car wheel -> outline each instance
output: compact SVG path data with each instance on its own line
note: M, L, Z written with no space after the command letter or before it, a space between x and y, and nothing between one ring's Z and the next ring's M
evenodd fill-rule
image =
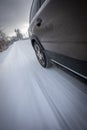
M45 50L43 50L40 46L40 45L35 42L33 46L35 51L36 56L41 66L45 68L51 67L51 65L50 61L49 61L47 56Z

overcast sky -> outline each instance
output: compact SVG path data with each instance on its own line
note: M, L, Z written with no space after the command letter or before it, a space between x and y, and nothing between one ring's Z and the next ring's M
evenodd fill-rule
M33 0L0 0L0 29L2 29L5 33L6 31L7 35L14 35L14 29L16 28L20 28L22 32L23 33L27 32L27 29L29 25L28 26L29 22L29 14L32 1Z

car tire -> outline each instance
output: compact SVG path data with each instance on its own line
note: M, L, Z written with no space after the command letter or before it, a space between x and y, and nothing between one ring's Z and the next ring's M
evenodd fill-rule
M41 66L45 68L48 68L52 66L51 62L50 62L44 49L36 42L34 42L33 47L35 51L36 56Z

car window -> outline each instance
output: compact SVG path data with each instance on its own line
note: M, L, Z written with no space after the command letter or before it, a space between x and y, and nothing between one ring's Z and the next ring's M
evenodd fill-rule
M41 4L40 5L41 1L42 0L33 0L33 1L30 14L30 21L31 21L39 9Z

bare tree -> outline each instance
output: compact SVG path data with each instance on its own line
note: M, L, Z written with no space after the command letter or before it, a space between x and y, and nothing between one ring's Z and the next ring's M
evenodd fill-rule
M1 30L0 31L0 40L2 40L7 41L7 37L5 33Z
M15 31L17 39L19 40L23 39L23 36L21 32L20 33L20 29L16 29L13 31Z
M9 45L8 39L5 33L1 30L0 31L0 52L1 52L6 49L8 48L8 43Z

